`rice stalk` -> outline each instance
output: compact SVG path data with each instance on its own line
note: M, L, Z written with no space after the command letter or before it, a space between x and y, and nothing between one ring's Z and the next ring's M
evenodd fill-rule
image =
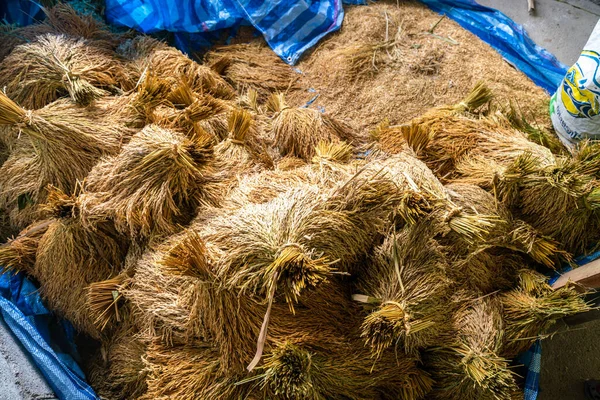
M126 241L116 233L110 223L97 223L92 230L83 226L79 217L80 211L76 205L68 215L56 216L39 242L32 276L40 283L40 293L49 308L72 322L76 329L86 333L95 338L99 338L101 334L96 325L87 303L87 287L94 282L105 280L119 271L126 254L128 245Z
M532 281L522 275L521 279L522 287L503 293L501 297L506 338L502 353L508 357L514 357L531 346L533 342L541 337L560 319L590 310L591 306L587 304L582 295L569 285L553 291L548 285L544 284L532 289Z
M62 97L69 96L78 104L87 105L94 100L120 89L127 90L131 88L123 65L107 51L90 45L84 39L73 39L63 35L43 35L34 42L18 46L0 65L0 86L5 88L8 95L23 106L30 109L39 109Z
M143 358L146 353L146 345L135 328L128 323L121 327L108 339L103 341L102 346L94 360L91 361L86 374L88 381L98 395L108 398L122 400L138 398L147 391L145 364Z
M292 108L286 105L283 93L270 95L266 105L268 111L274 114L272 118L272 128L274 140L274 145L279 151L282 156L295 156L310 161L314 155L316 146L322 141L328 142L343 141L353 145L357 140L356 136L344 125L317 110L306 108Z
M286 64L263 43L255 42L246 44L238 44L215 47L205 55L205 60L213 65L227 59L227 65L222 72L227 79L232 82L239 92L243 92L249 89L255 89L260 99L265 99L275 91L285 91L295 87L298 77L290 66Z
M15 237L10 239L5 243L0 246L0 266L3 271L8 271L23 272L29 275L33 269L35 263L38 246L41 238L45 233L51 221L40 221L29 226Z
M123 315L118 311L123 299L121 289L125 283L127 275L121 274L113 278L102 281L92 283L87 289L87 303L94 322L100 332L104 331L109 324L123 322Z
M449 345L429 349L426 358L426 364L432 372L433 377L438 383L432 397L450 399L487 399L494 400L511 399L512 394L518 391L513 373L509 368L509 362L498 355L502 341L502 321L500 317L499 306L497 299L489 297L467 300L461 300L463 305L454 315L454 322L456 334L449 338Z
M191 140L178 133L149 125L134 136L118 155L105 159L94 167L87 179L86 191L98 193L102 200L97 206L97 212L107 215L113 220L118 231L133 237L147 237L152 234L173 233L178 229L176 225L185 223L193 217L196 207L204 201L212 201L214 193L203 190L205 184L213 179L210 164L213 155L212 142L208 137Z
M419 350L429 346L435 345L448 328L447 311L447 301L449 286L449 281L446 277L447 264L444 256L436 241L429 221L424 220L417 224L407 227L399 233L388 236L381 247L377 248L373 259L358 283L358 290L376 301L375 308L366 316L362 325L361 335L374 354L378 359L389 347L396 347L408 354L416 354Z
M4 189L0 196L0 206L10 214L11 225L21 230L39 216L38 205L45 202L48 184L52 185L66 193L73 193L78 181L83 180L88 173L101 157L117 153L123 141L128 139L132 131L110 119L98 119L96 111L77 107L67 101L57 101L39 110L30 111L18 110L18 106L4 94L0 92L0 111L7 111L3 123L7 124L7 133L13 137L14 145L8 161L1 166L0 184Z

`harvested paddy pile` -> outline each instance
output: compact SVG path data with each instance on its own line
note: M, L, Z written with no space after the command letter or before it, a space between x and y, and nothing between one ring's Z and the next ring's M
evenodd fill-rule
M71 322L81 334L98 341L84 358L87 377L99 395L109 399L512 399L523 395L510 362L562 318L590 309L574 286L551 290L543 274L596 243L598 200L598 148L586 143L572 157L554 146L542 112L545 95L473 36L417 4L377 4L349 9L343 29L318 46L295 70L276 58L266 46L254 40L211 49L201 64L150 36L112 35L104 26L61 5L48 10L48 22L28 30L27 41L1 43L9 49L1 67L7 90L0 94L0 140L6 160L0 167L0 203L15 234L0 247L0 263L5 270L20 271L35 279L48 307ZM490 100L509 94L528 109L498 107ZM491 77L488 84L470 85L479 75Z

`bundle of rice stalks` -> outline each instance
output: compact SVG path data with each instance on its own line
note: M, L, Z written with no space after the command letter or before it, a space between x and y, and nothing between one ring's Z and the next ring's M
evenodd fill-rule
M291 67L283 62L263 41L245 44L237 44L213 48L205 56L205 60L210 64L222 66L224 76L233 83L239 92L243 92L250 88L255 89L260 99L265 99L272 93L276 91L286 91L294 87L298 78Z
M292 108L286 105L284 95L282 93L270 95L266 107L273 115L272 119L272 126L274 145L283 156L290 155L310 161L314 155L316 145L322 141L329 142L344 141L350 144L356 144L358 138L343 124L315 109L303 108Z
M451 184L446 186L452 202L458 206L475 214L483 214L497 217L496 223L480 246L479 251L472 253L468 256L483 252L488 252L495 247L502 249L506 254L507 250L526 254L536 262L552 268L560 260L570 261L570 255L564 251L560 243L538 232L535 228L523 221L514 218L504 204L498 202L493 196L477 186L466 184Z
M500 126L492 120L484 118L474 119L463 116L450 115L437 118L433 121L427 121L426 126L421 123L413 123L402 128L402 133L407 143L415 152L418 158L426 162L438 177L446 181L457 181L479 185L490 189L495 174L502 174L504 168L525 152L537 155L542 163L551 163L554 159L552 153L546 148L531 142L519 131ZM382 143L385 149L384 139Z
M364 399L391 399L395 398L420 399L431 390L432 380L416 366L411 358L396 358L389 352L383 362L374 365L360 345L341 338L329 337L325 331L315 336L307 336L277 343L265 358L265 363L249 376L245 372L224 370L219 360L219 350L209 346L188 346L166 347L156 344L150 345L145 359L148 365L149 377L148 382L149 390L145 398L159 398L166 397L188 399L198 398L297 399L320 399L341 398ZM173 384L175 377L178 384Z
M210 137L197 137L189 140L182 134L149 125L134 136L118 155L105 159L94 167L87 179L86 190L96 193L101 199L98 205L90 212L109 216L118 231L133 237L147 237L153 234L173 233L179 224L185 224L193 218L197 206L204 202L212 202L215 194L208 190L206 184L214 178L211 166L213 151Z
M18 46L0 65L0 86L5 88L8 95L23 106L32 109L40 109L61 97L70 96L77 104L88 105L94 100L106 95L111 91L127 90L133 87L121 62L114 57L111 52L89 45L84 39L75 39L62 35L43 35L34 42Z
M265 148L260 146L256 137L256 126L252 116L248 111L240 108L232 110L228 119L228 138L215 146L215 155L218 168L231 174L235 174L250 169L255 165L261 163L271 168L273 167L273 161L267 153Z
M78 181L82 180L101 157L117 153L123 141L127 140L132 131L108 118L97 118L97 113L91 110L75 107L72 103L62 100L55 102L39 110L27 111L21 108L4 94L0 93L0 125L9 126L7 132L15 143L8 160L0 168L0 185L3 189L0 198L0 208L4 208L9 213L12 225L21 230L35 219L38 205L45 202L49 183L67 193L73 193Z
M495 298L485 297L466 301L461 309L454 314L454 323L456 334L451 340L449 345L430 349L426 355L426 364L436 382L435 390L431 394L431 398L439 399L474 400L488 399L493 400L511 400L513 394L518 392L513 373L509 368L509 361L498 356L502 340L502 321L500 315L500 306Z
M155 110L168 103L167 98L171 91L173 80L160 78L150 70L145 70L133 90L126 95L105 97L96 101L93 105L87 108L96 112L101 119L106 115L110 115L115 122L131 130L131 135L155 120Z
M207 133L211 135L215 142L219 142L227 138L228 132L227 119L224 112L234 108L230 103L207 94L200 95L192 91L186 79L182 77L177 86L171 91L167 97L172 106L166 105L157 109L154 114L153 118L153 122L160 126L172 129L177 129L187 133L190 137Z
M362 328L362 336L377 358L388 348L396 345L408 354L414 354L420 349L435 345L448 328L447 298L450 283L446 276L447 263L438 243L434 240L430 221L422 221L417 224L406 228L397 234L392 234L387 237L382 246L378 247L373 258L358 284L358 291L364 295L354 295L355 299L365 302L372 310L363 321Z
M105 24L92 16L78 13L70 4L63 3L59 3L50 8L44 8L43 10L46 15L46 19L44 23L52 28L53 32L70 36L74 38L81 38L89 40L90 45L104 48L112 50L116 47L119 41L119 36L111 32Z
M395 188L387 182L364 181L359 175L331 190L322 190L312 185L296 188L266 203L260 204L249 204L233 212L211 219L206 229L205 240L218 246L223 253L219 267L219 274L227 278L228 286L247 290L266 296L274 286L279 286L289 304L293 304L304 289L314 286L327 279L337 269L348 272L370 247L374 239L373 235L381 228L390 206L386 202L386 197L391 197Z
M127 242L115 232L110 223L97 223L93 230L84 228L80 219L80 204L76 198L57 192L52 192L47 209L53 209L54 217L39 242L32 275L40 284L40 292L49 308L71 321L77 329L95 338L100 338L100 332L95 323L95 319L88 307L86 295L87 287L92 283L108 279L119 271L127 251Z
M37 250L41 237L44 235L51 221L40 221L29 226L15 237L10 239L5 243L0 246L0 267L5 271L23 272L27 274L31 274L35 263Z
M140 36L125 42L120 47L118 52L132 61L132 67L141 73L148 67L161 78L170 77L174 79L184 76L188 78L190 86L194 92L208 93L216 97L224 99L231 99L235 97L235 93L232 87L215 71L207 66L196 63L178 50L150 37L144 36Z
M521 271L520 276L520 286L516 289L501 294L500 298L502 305L502 314L505 326L505 343L502 349L502 355L509 357L514 357L526 350L538 339L544 336L549 328L553 326L559 319L591 310L591 306L584 301L583 296L570 284L554 291L546 282L546 278L531 271Z
M130 325L125 325L116 332L111 338L104 341L98 357L92 361L86 376L88 380L98 395L107 398L119 400L137 399L147 391L145 364L142 358L146 352L146 346L138 336L136 330Z
M600 184L594 175L596 168L595 163L589 164L572 157L557 157L555 162L545 166L529 154L524 154L513 162L504 176L496 181L495 189L500 199L518 211L524 220L528 222L542 233L560 242L570 253L579 254L585 252L598 243L598 206L600 199Z

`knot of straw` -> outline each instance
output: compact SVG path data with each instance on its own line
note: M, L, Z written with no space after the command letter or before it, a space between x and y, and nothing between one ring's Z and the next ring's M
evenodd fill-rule
M303 247L300 244L294 242L288 243L287 243L279 247L279 248L275 254L275 258L279 258L279 257L284 251L285 250L289 248L295 248L300 251L299 252L303 253L304 251Z
M20 137L22 130L29 126L33 125L33 111L31 110L24 110L24 112L20 121L15 124L17 125L15 125L19 132L18 135Z
M462 207L454 207L453 209L448 212L444 219L444 222L447 223L459 215L463 211Z

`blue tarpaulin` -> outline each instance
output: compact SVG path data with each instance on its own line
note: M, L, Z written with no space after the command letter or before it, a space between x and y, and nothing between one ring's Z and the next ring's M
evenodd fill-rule
M10 272L6 272L0 275L0 316L30 355L46 380L60 400L94 400L98 398L91 387L85 382L85 377L74 358L78 355L73 343L73 328L68 322L59 320L49 312L43 304L37 289L22 273L14 274Z
M207 0L185 1L159 0L106 0L106 16L110 23L136 29L142 32L149 33L164 30L177 33L200 34L224 28L230 28L245 24L253 25L264 37L273 50L285 61L292 65L296 63L303 53L327 34L340 28L343 20L343 9L341 0L279 0L266 2L261 0ZM533 42L522 27L499 11L479 5L473 0L420 0L434 11L444 14L475 34L498 51L506 60L522 71L536 83L552 94L557 88L568 69L550 53ZM344 4L364 4L366 0L344 0ZM184 47L184 51L192 50Z
M252 25L261 33L273 51L289 64L294 65L306 50L313 46L323 37L341 27L344 15L343 4L367 4L365 0L326 0L106 0L106 17L109 23L134 29L146 33L165 31L174 33L175 43L182 51L189 52L200 46L209 46L216 33L225 28L236 28L242 25ZM533 42L522 27L497 10L479 5L473 0L420 0L433 10L449 17L493 47L510 63L523 72L539 86L553 93L564 77L567 67L561 63L551 54ZM62 382L66 392L60 397L72 399L94 398L93 391L82 381L76 367L62 359L48 347L43 334L46 328L42 325L35 325L28 314L19 308L19 297L13 298L10 290L5 289L0 300L0 307L4 318L11 322L18 335L38 357L39 365L51 383ZM36 3L24 0L6 0L0 4L0 16L9 22L24 25L32 22L40 10ZM534 400L537 395L541 347L537 343L524 358L529 369L526 385L526 400ZM0 285L8 279L16 279L26 282L23 278L6 278L6 273L0 281ZM37 307L46 312L38 299L33 302Z

